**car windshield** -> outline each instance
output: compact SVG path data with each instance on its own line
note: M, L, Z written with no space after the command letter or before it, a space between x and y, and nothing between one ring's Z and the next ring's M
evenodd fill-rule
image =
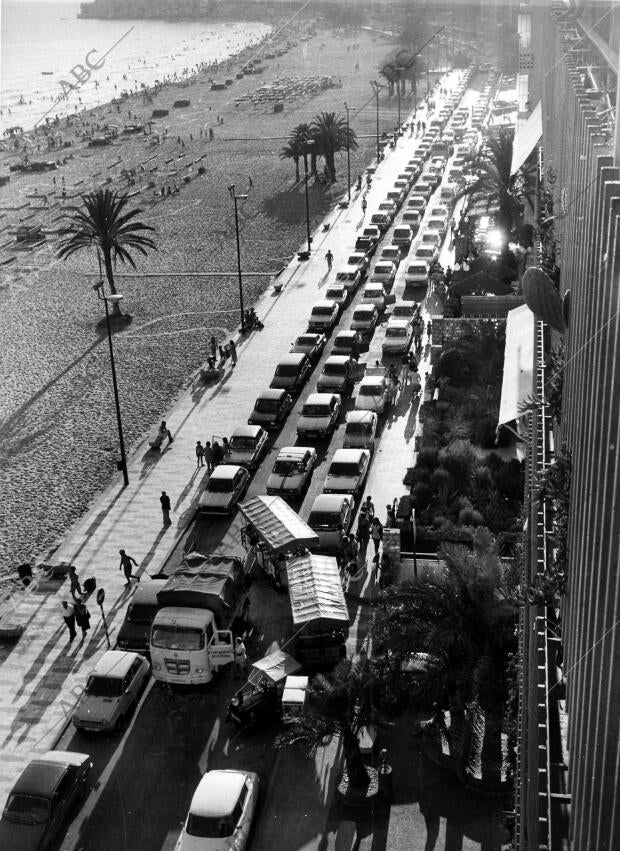
M310 514L308 523L313 528L324 528L328 529L337 528L340 523L340 517L339 513L313 511Z
M340 289L328 289L325 296L333 300L337 300L343 298L345 293Z
M42 824L49 820L49 800L41 797L24 794L12 794L9 799L3 817L13 822L28 824Z
M330 466L328 475L339 477L353 477L359 475L360 471L358 465L354 463L335 462Z
M282 364L277 367L276 371L276 375L283 377L292 377L297 375L298 371L298 366L295 364Z
M349 257L347 263L350 265L358 265L362 263L363 263L363 257L354 254Z
M136 603L132 603L128 608L127 619L130 623L137 624L151 624L157 611L157 605L153 605Z
M250 436L234 436L230 442L231 450L243 452L253 452L256 448L257 442L257 438Z
M317 316L331 316L333 312L333 307L329 306L319 306L312 309L312 315Z
M389 274L393 271L391 265L385 264L377 264L374 270L374 274Z
M427 248L421 248L416 251L416 256L422 258L432 258L434 255L434 249L431 247Z
M158 625L153 628L151 639L153 646L165 649L176 650L185 650L190 651L204 649L204 634L199 628L184 627L180 627L169 625Z
M360 322L367 322L372 320L373 313L369 311L356 310L353 315L353 320Z
M317 342L317 338L312 336L306 335L301 335L296 339L295 345L301 347L311 348L315 346Z
M299 461L287 459L277 459L274 465L273 471L275 474L284 476L293 475L302 471L302 466Z
M352 422L347 425L346 430L347 434L360 435L365 435L371 433L371 427L370 423L364 423Z
M351 272L339 272L336 276L337 280L346 281L351 281L355 279L355 274L357 273Z
M232 814L218 817L216 816L211 817L195 815L190 812L188 816L186 831L188 835L204 838L225 838L230 836L234 833L235 827L233 820Z
M109 677L93 675L89 677L85 691L87 695L95 697L118 697L122 695L123 691L123 679L119 677Z
M386 330L386 337L396 338L405 337L407 333L405 328L395 327L388 327Z
M278 409L278 400L272 399L257 399L255 406L255 410L260 413L276 413Z
M233 479L221 479L213 477L208 482L206 490L215 493L229 493L233 491Z
M302 416L313 417L325 417L330 415L330 409L328 405L322 404L305 404L302 409Z
M382 393L382 384L372 384L362 384L360 388L359 394L362 396L380 396Z
M413 308L407 305L395 305L393 312L393 315L397 317L404 317L408 318L412 316L414 311Z
M328 362L324 364L323 373L326 375L344 375L346 372L346 363L335 362L331 363Z

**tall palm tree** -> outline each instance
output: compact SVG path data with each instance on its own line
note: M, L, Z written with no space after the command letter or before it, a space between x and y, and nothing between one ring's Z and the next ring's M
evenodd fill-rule
M364 654L355 659L343 659L329 676L318 675L311 681L308 692L309 707L300 717L296 717L287 730L276 739L276 746L281 747L301 744L309 755L313 754L321 743L328 737L339 735L342 743L348 780L351 788L357 790L365 790L370 782L360 749L358 734L365 727L376 720L374 705L374 696L376 692L376 679L368 658Z
M314 118L311 124L311 138L315 143L316 153L324 158L328 176L331 182L335 182L336 178L335 159L335 154L347 149L355 151L358 147L357 136L354 130L349 127L345 118L333 112L322 112Z
M293 128L290 134L287 144L280 150L280 159L291 159L294 161L296 170L296 182L300 181L299 164L301 158L306 156L308 139L311 139L311 129L309 124L305 123L300 123ZM315 154L312 160L312 171L316 170L314 165L316 156Z
M83 208L72 207L69 222L60 232L61 239L57 251L58 258L65 259L80 251L95 248L103 261L110 292L116 294L113 268L117 260L135 267L131 251L136 250L146 257L148 249L157 249L156 243L144 233L155 229L135 218L144 211L138 207L127 212L128 196L109 189L100 189L95 192L82 196ZM116 315L120 314L119 304L114 304L113 311Z

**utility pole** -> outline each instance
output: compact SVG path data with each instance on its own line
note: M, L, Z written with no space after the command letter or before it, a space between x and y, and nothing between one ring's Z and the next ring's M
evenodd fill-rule
M306 225L307 233L307 249L308 257L311 253L311 242L309 208L308 183L309 174L308 173L308 164L307 160L308 154L314 147L314 140L306 140L303 155L304 160L305 190Z
M346 111L347 123L347 164L348 186L348 201L350 205L351 199L351 180L350 157L350 128L349 113L350 109L345 100L344 105Z
M237 262L237 267L239 294L241 329L241 334L245 333L245 317L243 293L243 287L241 267L240 240L238 214L238 200L247 200L248 194L237 195L235 191L235 184L231 184L228 188L234 204L235 223ZM249 184L248 190L252 188L252 179L248 176Z
M375 80L376 81L370 81L370 85L375 95L376 103L376 153L377 165L379 164L380 158L379 131L379 93L380 87L379 83Z

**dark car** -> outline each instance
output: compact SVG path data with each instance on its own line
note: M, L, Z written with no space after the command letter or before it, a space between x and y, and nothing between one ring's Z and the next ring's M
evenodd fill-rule
M122 650L137 652L147 656L149 652L149 642L152 623L158 610L157 595L162 586L162 580L158 579L151 582L141 582L135 591L126 613L125 618L117 636L117 647Z
M88 775L92 765L90 755L65 751L50 751L28 764L11 790L0 823L0 848L7 851L45 851L58 836L73 810L75 804L84 798L87 791Z
M270 389L262 391L256 400L251 414L248 420L248 424L261 426L265 429L275 429L279 428L287 417L291 410L293 405L293 398L283 389Z

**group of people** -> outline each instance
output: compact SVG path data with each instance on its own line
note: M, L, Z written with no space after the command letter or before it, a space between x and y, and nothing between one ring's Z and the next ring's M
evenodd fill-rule
M80 628L82 633L82 642L86 637L87 633L90 628L90 613L85 602L85 596L75 566L71 565L69 569L70 591L72 598L72 602L64 599L61 604L61 613L65 624L69 633L69 645L73 642L77 634L76 626Z
M201 467L206 466L208 473L212 473L215 467L224 462L226 456L230 454L230 445L227 438L223 436L221 444L215 439L212 444L207 440L203 446L202 441L197 441L195 451L197 462L197 467Z

